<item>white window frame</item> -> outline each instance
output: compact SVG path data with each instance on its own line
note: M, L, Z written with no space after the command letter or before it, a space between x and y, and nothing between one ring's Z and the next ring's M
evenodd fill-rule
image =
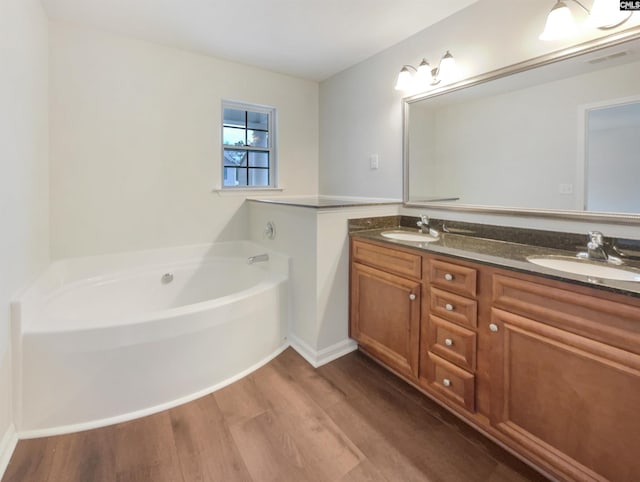
M223 99L221 111L221 170L220 168L221 179L220 186L222 191L265 190L278 188L277 135L277 112L275 107L238 101L228 100ZM241 148L244 150L258 152L268 152L269 161L268 172L269 184L257 186L247 185L229 186L225 186L225 148L237 148L237 145L224 145L224 129L225 125L224 118L225 109L232 109L267 114L268 118L268 147L255 147L246 145Z

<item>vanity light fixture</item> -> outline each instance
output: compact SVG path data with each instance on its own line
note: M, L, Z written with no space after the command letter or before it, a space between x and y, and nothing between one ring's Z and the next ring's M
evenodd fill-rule
M436 85L443 81L447 82L454 77L456 65L455 60L450 52L446 51L437 68L432 68L426 59L423 58L417 69L411 65L403 65L398 76L395 88L397 90L405 91L425 87L428 85Z
M579 6L588 16L586 24L591 27L597 28L603 30L611 29L617 27L627 21L631 16L632 12L619 10L620 1L616 0L594 0L590 10L578 0L557 0L555 4L548 15L544 31L540 36L540 40L555 40L569 37L573 35L577 32L577 28L567 2L573 2Z

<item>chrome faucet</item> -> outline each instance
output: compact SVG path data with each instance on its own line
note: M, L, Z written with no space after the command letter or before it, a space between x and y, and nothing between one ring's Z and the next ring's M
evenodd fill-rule
M256 262L264 262L269 260L269 255L266 253L262 254L256 255L248 257L248 264L252 264Z
M577 256L581 258L605 262L618 265L623 264L622 260L619 258L608 254L605 248L604 237L602 233L598 231L589 231L588 234L587 251L579 253Z
M429 219L427 215L423 214L420 216L420 220L416 223L422 233L429 233L429 227L430 229L429 223Z
M606 261L609 257L604 248L604 238L602 233L598 231L589 231L588 234L587 253L589 259L592 259Z

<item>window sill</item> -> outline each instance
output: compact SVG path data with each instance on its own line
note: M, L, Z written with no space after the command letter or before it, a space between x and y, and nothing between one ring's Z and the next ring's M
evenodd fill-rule
M245 196L263 192L267 193L270 192L283 192L285 188L275 187L248 187L244 188L213 188L212 192L217 194L221 196L233 195L240 196Z

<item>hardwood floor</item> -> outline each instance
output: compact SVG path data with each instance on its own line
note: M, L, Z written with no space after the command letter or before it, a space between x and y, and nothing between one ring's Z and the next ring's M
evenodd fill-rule
M219 391L182 406L137 420L75 434L20 441L1 482L62 482L143 481L147 482L244 481L344 482L367 481L521 481L546 479L357 351L315 370L291 348L271 362L247 377Z

